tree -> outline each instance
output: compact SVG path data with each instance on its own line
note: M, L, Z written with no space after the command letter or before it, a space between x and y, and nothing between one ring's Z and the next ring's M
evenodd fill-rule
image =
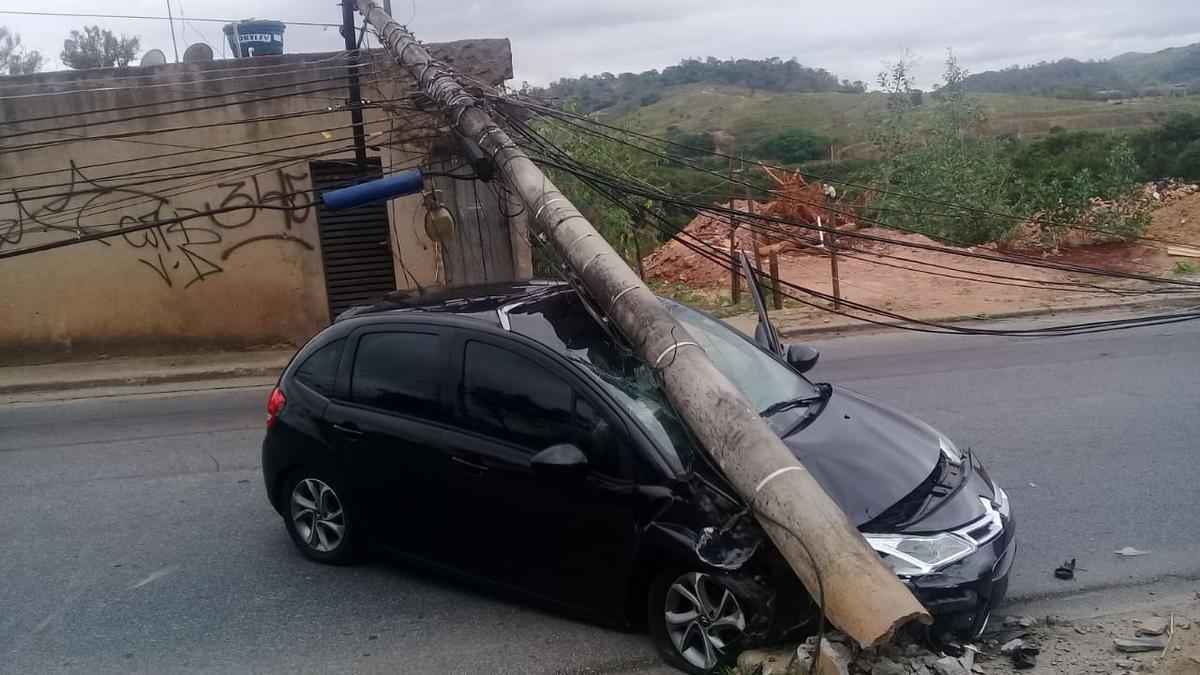
M1006 210L1005 187L1012 173L1001 142L986 134L987 116L977 101L966 94L962 85L967 76L951 52L947 57L943 84L937 90L933 105L916 107L910 62L896 62L879 75L878 82L887 97L887 106L870 135L883 157L871 177L884 190L873 196L871 207L877 211L878 219L901 229L914 230L953 244L975 244L1003 239L1015 225L1010 219L987 214ZM955 203L981 210L973 213L957 213L938 204ZM901 196L905 193L920 195L928 200L911 200Z
M21 43L21 39L19 35L10 31L7 27L0 26L0 74L15 75L22 75L37 72L43 66L43 56L36 50L26 50Z
M110 31L101 29L97 26L84 26L83 32L72 30L69 38L64 41L64 47L60 57L64 64L74 69L125 67L135 58L140 49L140 38L122 35L118 38Z

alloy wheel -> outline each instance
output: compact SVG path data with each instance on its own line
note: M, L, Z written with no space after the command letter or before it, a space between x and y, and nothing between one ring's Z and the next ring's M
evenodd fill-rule
M346 520L341 500L333 489L327 484L317 478L306 478L297 483L291 494L291 509L292 525L302 541L314 551L325 553L335 551L343 542L346 525Z
M690 664L702 670L709 670L718 665L726 654L727 648L735 643L743 634L746 624L744 615L736 596L718 579L708 574L692 572L680 576L668 587L665 600L665 619L668 636L678 653Z

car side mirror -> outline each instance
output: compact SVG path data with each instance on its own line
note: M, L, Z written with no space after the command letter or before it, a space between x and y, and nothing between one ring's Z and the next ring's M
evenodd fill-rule
M565 443L550 446L534 455L531 459L531 465L536 476L555 482L567 482L581 479L588 473L589 467L588 459L581 449L575 445Z
M810 346L802 344L787 344L785 356L787 363L800 373L804 373L810 370L817 364L820 354L818 350Z

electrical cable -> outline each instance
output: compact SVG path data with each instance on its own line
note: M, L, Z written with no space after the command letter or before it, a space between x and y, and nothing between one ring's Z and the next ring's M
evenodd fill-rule
M801 224L793 221L783 221L789 223L798 225L811 229L828 232L832 234L841 233L851 236L855 236L855 233L838 230L834 229ZM794 234L777 230L775 236L805 244L809 244L811 242L797 238ZM537 133L521 122L517 121L505 116L508 121L515 126L519 127L523 126L525 130L524 134L527 138L531 134L537 135ZM1077 284L1081 287L1096 289L1103 289L1104 287L1094 284L1090 284L1075 282L1054 282L1059 285ZM700 212L707 211L715 211L714 207L692 203L691 207ZM749 215L752 219L761 219L764 217L757 214L747 214L741 211L734 211L732 212L744 218ZM657 191L652 195L642 194L651 198L664 199L664 195L661 191ZM889 240L905 246L908 242ZM1113 275L1105 270L1101 270L1101 274ZM874 255L886 256L888 254L874 253ZM967 252L957 252L961 254L974 255ZM1022 278L1016 277L1009 277L1016 280L1020 280ZM543 147L545 141L544 137L539 136L543 142ZM1096 273L1091 271L1090 267L1088 273ZM954 249L946 249L949 251L954 251ZM750 227L755 230L755 225ZM1002 262L1010 262L1003 259ZM1002 276L1000 275L990 275L993 276Z
M9 15L54 17L81 18L94 18L171 21L167 16L83 13L11 10L0 9L0 14ZM301 26L327 28L336 28L342 24L334 23L308 22L304 21L279 20L290 26ZM190 18L189 21L221 23L239 23L241 20L212 18Z
M214 187L213 181L226 181L238 178L249 178L297 164L354 150L354 144L348 144L318 153L290 158L286 161L265 162L222 174L218 177L170 187L160 192L151 194L136 192L126 197L110 202L94 205L90 201L77 209L55 211L61 217L51 222L37 221L42 226L70 232L75 232L83 227L78 222L84 211L91 210L93 215L125 210L144 203L161 203L165 198L178 196ZM61 226L73 219L77 222L75 227ZM353 164L355 160L345 159L346 164ZM218 182L215 186L220 187L223 183Z
M72 180L60 183L52 183L33 186L19 186L7 188L11 192L23 192L27 200L48 198L82 193L74 188L76 182L73 175L82 169L91 167L73 165L67 168L55 170L51 173L72 172ZM140 181L111 186L105 186L115 189L165 181L197 174L162 174L165 169L156 167L106 175L92 179L107 181L149 174L153 176ZM236 151L226 150L231 156L204 159L176 164L166 168L171 170L192 167L212 165L235 160L245 157L267 157L289 159L299 155L284 154L280 155L265 151ZM257 144L266 143L345 129L355 125L347 124L324 129L312 130L284 135L280 137L239 142L234 145ZM68 193L28 194L28 192L46 190L55 188L72 188ZM203 148L195 147L182 153L167 153L163 156L175 156L182 154L212 151L216 148ZM305 147L313 147L340 141L345 139L332 138L306 144ZM146 161L156 158L151 156L98 164L102 166L131 161ZM374 120L370 122L364 122L363 126L379 124L387 120ZM11 179L25 178L29 176L16 176ZM1 204L14 202L0 200Z
M841 302L860 312L867 312L905 323L890 323L845 311L835 310L785 291L785 295L801 303L824 311L842 315L857 320L890 328L898 328L918 332L952 334L1035 337L1087 334L1144 326L1160 325L1198 319L1200 312L1188 312L1142 317L1134 319L1071 324L1033 329L983 329L962 327L921 320L842 299ZM725 252L718 250L706 250L685 240L689 232L671 232L668 224L667 235L701 255L731 270L736 270L734 262ZM638 210L625 203L616 196L607 192L607 187L586 176L576 174L591 188L633 214ZM777 278L774 283L792 288L818 299L832 302L834 297ZM644 210L656 220L666 221L653 210Z
M288 93L263 96L257 95L250 98L226 101L214 104L168 110L157 110L153 112L125 116L115 119L75 123L67 125L0 134L0 141L44 133L124 123L137 120L148 119L281 99L329 91L340 91L345 89L344 76L328 77L300 82L268 86L262 86L211 94L206 94L163 101L129 104L107 108L40 116L8 121L4 124L15 125L64 118L78 119L83 116L151 107L168 106L175 104L214 99L221 99L243 94L286 89ZM295 91L299 87L336 81L334 85L309 90Z
M0 95L0 100L87 93L138 90L146 88L181 86L213 82L278 76L301 72L312 72L336 68L345 69L345 65L325 67L321 65L346 58L348 52L342 51L321 59L283 63L271 65L253 65L249 61L232 64L225 62L210 62L220 66L200 71L196 77L183 77L164 83L123 86L107 86L107 83L120 82L130 80L142 83L149 75L113 75L94 80L70 81L61 82L38 80L27 82L4 82L4 90L27 88L55 88L55 90L25 94ZM98 86L69 89L57 89L62 86L84 84L95 82ZM219 77L201 77L211 72ZM257 73L268 70L280 72ZM236 72L235 76L225 74L229 72Z
M118 140L130 138L206 128L222 127L301 118L338 113L350 109L348 107L335 109L327 107L296 112L281 113L231 120L155 129L149 129L101 135L32 143L0 149L0 156L26 150L34 150L67 145L83 141ZM364 108L375 107L373 104Z
M856 231L844 230L789 220L764 214L751 214L717 205L702 204L634 186L626 186L625 189L643 196L684 207L688 207L743 218L750 217L755 219L848 237L912 248L1018 265L1102 276L1117 277L1179 286L1200 287L1200 283L1141 274L1102 269L1067 263L1059 263L1022 256L1018 257L968 251L932 244L900 240ZM881 227L894 227L884 223L859 217L859 221L877 225ZM549 166L557 166L552 162L542 160ZM569 169L558 164L558 168Z
M792 173L823 182L875 193L929 203L970 212L1023 222L1028 222L1111 235L1112 233L1103 230L1036 216L1025 216L964 205L939 199L868 186L806 172L793 168L752 160L746 160L712 150L703 149L604 123L587 116L529 102L527 98L517 97L502 97L486 94L488 98L500 99L507 103L525 106L559 118L566 117L662 144L672 146L695 153L726 159L741 159L762 168L768 168ZM1141 236L1135 239L1171 244L1190 245L1186 243ZM913 215L919 214L892 209L896 211Z
M257 74L241 74L208 78L183 78L166 82L128 86L110 87L101 86L61 91L46 91L23 94L15 94L0 96L0 100L18 100L82 94L111 94L119 92L164 88L186 89L199 85L210 86L214 83L230 81L246 81L269 78L273 79L301 74L310 75L314 73L329 71L341 71L358 66L344 65L317 67L298 67L294 64L287 70ZM125 106L117 106L110 108L93 109L76 113L65 113L32 118L26 118L3 122L7 125L63 117L73 117L83 114L94 114L119 110ZM163 105L180 102L179 100L167 100L140 104L129 104L129 108ZM210 98L247 92L229 92L229 94L216 93L204 96ZM54 84L38 82L38 87L45 88ZM135 78L144 82L149 77L144 75ZM337 78L331 76L327 81L333 81ZM6 85L5 90L9 89L12 85Z
M131 139L117 139L125 142L167 147L186 148L182 151L151 155L147 155L82 165L76 165L74 169L91 169L135 162L140 163L204 152L227 152L242 156L250 156L254 155L271 156L268 152L244 152L229 149L239 146L266 143L337 131L344 129L351 128L353 124L342 125L279 135L264 139L252 139L207 147L173 143L148 141ZM10 176L0 176L0 182L44 176L73 171L72 167L51 169ZM36 186L16 186L11 189L41 188L45 185ZM380 120L365 121L363 125L378 124ZM159 169L146 169L141 172L151 172ZM86 139L85 135L76 137L80 139Z

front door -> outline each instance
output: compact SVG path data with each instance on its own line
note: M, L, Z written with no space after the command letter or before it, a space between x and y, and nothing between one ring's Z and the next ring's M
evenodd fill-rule
M622 607L636 545L633 494L625 448L620 447L617 432L596 436L601 421L612 424L587 385L558 363L533 349L498 336L466 334L454 348L461 364L454 399L458 429L451 442L455 498L471 504L476 515L460 552L462 563L500 581L531 591L555 602L610 613ZM530 460L537 452L560 442L578 445L589 458L589 472L582 480L561 482L536 475Z

